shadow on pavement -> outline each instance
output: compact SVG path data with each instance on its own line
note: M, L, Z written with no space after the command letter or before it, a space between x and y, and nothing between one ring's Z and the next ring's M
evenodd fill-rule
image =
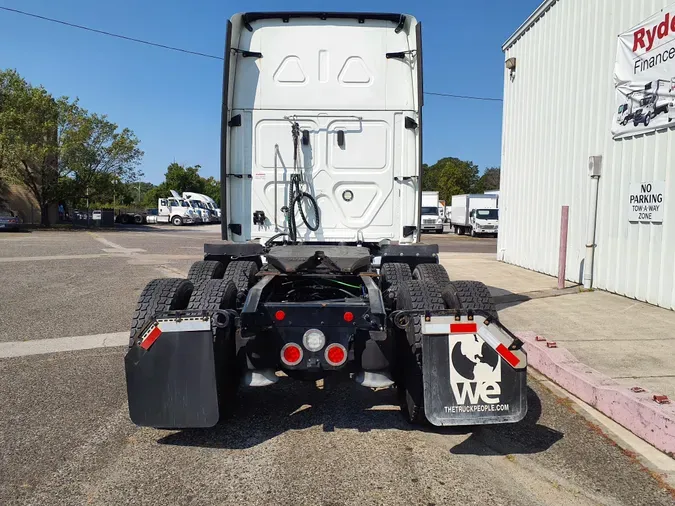
M524 420L516 424L509 424L477 427L468 439L451 449L451 453L459 455L491 455L530 454L539 453L547 450L564 437L563 433L545 426L538 423L542 412L542 406L540 398L534 390L528 387L527 399L528 403L528 412Z
M319 389L312 383L305 383L283 378L277 385L260 389L247 389L240 392L234 410L221 424L211 429L194 429L178 431L157 440L161 444L196 447L232 449L244 449L256 446L287 432L321 426L324 432L332 432L336 429L354 429L360 432L391 429L408 431L412 430L444 435L460 435L471 434L467 440L453 448L452 453L482 455L532 453L544 451L561 438L562 434L537 423L541 414L541 403L534 390L528 389L529 413L524 421L518 424L493 428L467 427L423 427L410 425L403 418L398 407L397 394L395 388L375 391L361 387L349 380L327 385L324 389ZM501 440L493 443L493 437Z
M532 299L528 294L518 294L502 288L491 286L487 286L492 295L498 310L519 305Z

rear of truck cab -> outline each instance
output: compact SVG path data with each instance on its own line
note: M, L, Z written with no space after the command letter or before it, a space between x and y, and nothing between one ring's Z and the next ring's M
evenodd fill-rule
M501 330L487 287L477 282L451 282L439 262L439 245L420 243L421 224L422 82L421 25L407 14L278 12L237 14L227 24L221 142L222 241L204 244L204 260L192 265L188 279L153 280L143 291L133 320L130 349L125 360L130 414L136 424L167 428L211 427L229 406L221 394L241 384L247 387L271 386L279 380L279 370L294 379L310 381L332 375L349 375L363 386L377 388L397 384L408 421L446 425L514 422L525 416L525 358L518 340ZM498 348L520 356L518 362L502 364ZM451 321L477 325L463 334L454 333ZM434 225L442 227L437 195L432 205ZM316 222L305 216L312 206L317 210ZM432 324L424 333L420 321ZM479 417L481 412L499 415Z

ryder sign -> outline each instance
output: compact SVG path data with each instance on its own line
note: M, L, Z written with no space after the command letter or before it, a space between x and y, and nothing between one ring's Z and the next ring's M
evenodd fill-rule
M675 4L654 15L640 24L619 36L614 75L615 85L616 107L612 129L613 137L617 139L670 126L675 126Z

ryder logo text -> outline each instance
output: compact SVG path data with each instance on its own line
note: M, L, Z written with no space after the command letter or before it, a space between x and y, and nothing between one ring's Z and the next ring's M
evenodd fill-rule
M652 27L647 28L643 27L634 32L633 36L634 40L633 49L634 54L639 50L650 51L656 46L657 42L667 37L671 34L675 34L675 15L671 15L670 13L666 13L663 21Z

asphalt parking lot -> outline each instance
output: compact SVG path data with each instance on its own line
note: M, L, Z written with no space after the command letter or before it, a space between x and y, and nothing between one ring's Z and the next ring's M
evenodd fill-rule
M74 505L167 504L221 505L260 504L346 505L350 504L673 505L675 497L631 455L624 452L562 398L531 377L527 420L517 425L449 430L413 430L399 415L394 390L367 390L346 379L316 384L283 380L270 388L241 390L225 424L207 431L167 431L139 428L129 422L123 367L124 346L0 358L0 504ZM0 235L0 344L126 332L136 299L146 282L155 277L185 276L191 263L201 258L202 242L219 239L218 225L188 228L150 227L120 231L41 232ZM424 237L429 242L437 239L442 251L495 252L495 240L441 235Z

